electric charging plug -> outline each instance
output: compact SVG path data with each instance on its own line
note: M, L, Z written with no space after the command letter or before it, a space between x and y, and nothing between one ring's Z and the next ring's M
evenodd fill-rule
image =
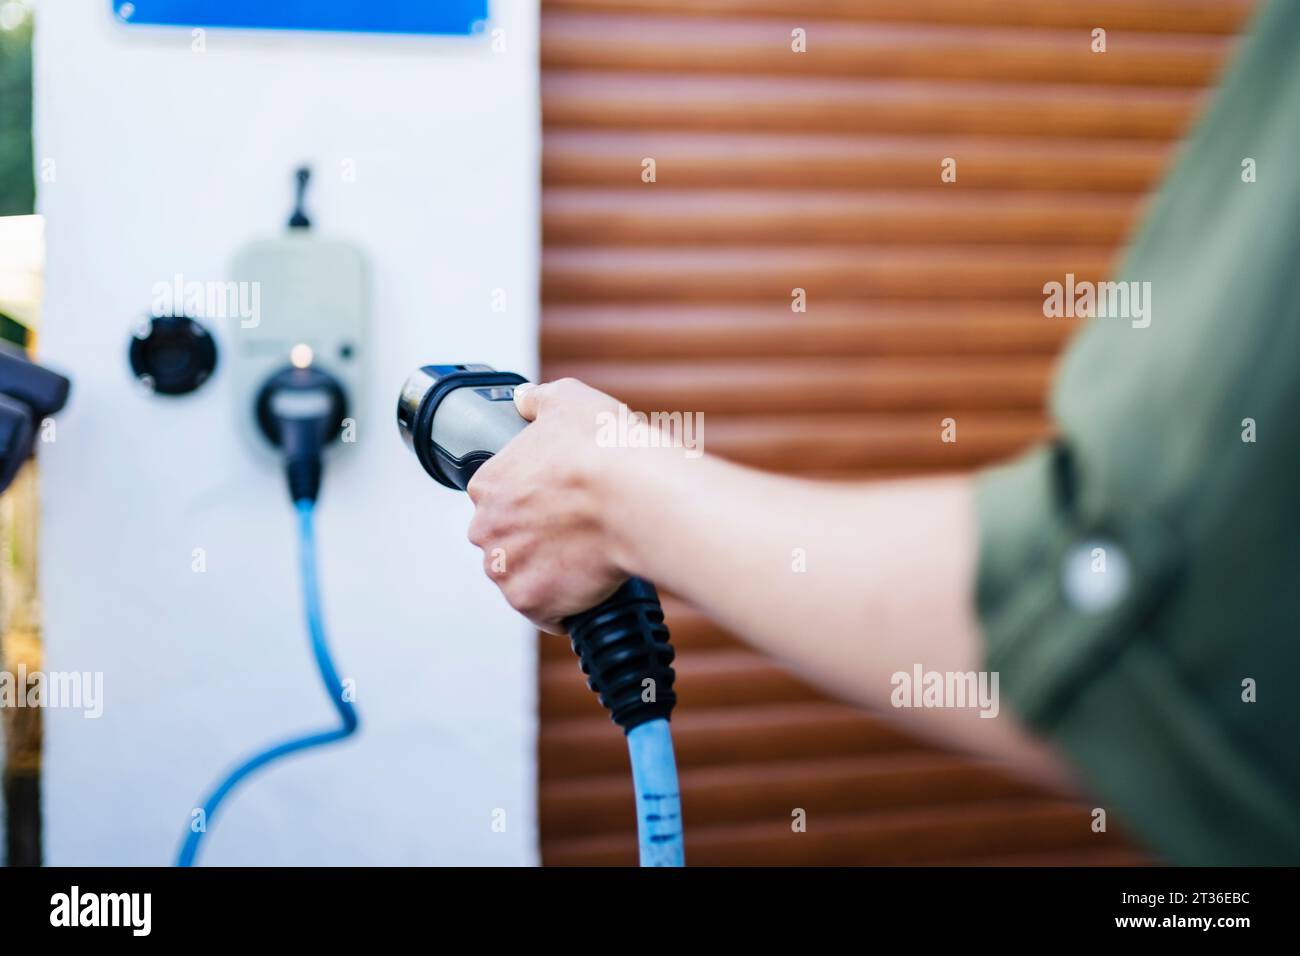
M283 455L291 499L295 502L316 500L320 488L324 448L338 437L347 412L346 394L338 380L328 373L314 366L300 367L286 366L269 377L260 389L255 405L256 420L263 434Z

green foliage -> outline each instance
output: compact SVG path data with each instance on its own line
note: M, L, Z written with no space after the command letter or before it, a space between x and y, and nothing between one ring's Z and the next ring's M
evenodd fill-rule
M32 70L31 51L32 25L30 16L13 30L0 30L0 216L29 214L34 211L34 187L32 137Z

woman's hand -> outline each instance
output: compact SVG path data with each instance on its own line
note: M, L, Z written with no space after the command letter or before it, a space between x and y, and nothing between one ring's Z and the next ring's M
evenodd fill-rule
M469 540L483 551L485 572L496 582L511 605L545 631L564 634L563 618L597 605L630 575L614 561L610 524L611 500L618 496L617 466L627 450L598 444L599 421L604 413L617 414L619 406L614 399L571 378L540 385L517 386L514 399L520 414L532 423L478 470L466 489L477 510L469 528Z
M515 390L516 405L532 423L480 469L467 488L477 508L468 537L484 551L484 567L512 605L545 631L563 633L563 619L600 603L633 573L698 607L727 630L789 663L807 679L836 695L872 708L912 732L1016 765L1039 780L1060 786L1070 776L1052 750L1032 737L1008 710L988 721L972 708L899 709L891 705L894 674L922 661L929 670L962 673L981 669L983 646L973 601L977 543L972 481L967 477L832 485L764 474L658 442L659 448L602 434L601 425L622 412L615 399L571 379Z

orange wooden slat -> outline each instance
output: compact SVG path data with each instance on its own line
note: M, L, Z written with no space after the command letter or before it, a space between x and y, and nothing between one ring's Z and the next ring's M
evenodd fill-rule
M693 654L689 660L679 658L674 665L677 672L676 690L680 696L689 696L694 707L744 706L759 703L794 702L815 699L815 692L784 668L747 648ZM581 678L578 663L574 661L543 663L540 667L540 688L539 711L542 718L579 716L601 710L597 700Z
M1020 27L849 24L799 18L806 44L802 52L792 50L792 22L787 19L724 20L698 17L651 17L632 15L580 15L550 12L543 16L542 66L557 69L638 70L683 73L743 73L751 75L817 75L1019 82L1120 84L1158 86L1199 86L1213 79L1232 44L1230 37L1146 34L1129 31L1117 34L1103 53L1093 52L1090 29L1033 30Z
M543 207L544 241L553 245L564 243L649 246L675 243L697 245L749 243L783 245L792 243L995 244L1115 244L1127 235L1140 205L1134 197L1103 194L1067 194L937 191L844 192L833 191L786 194L769 191L734 191L703 193L654 184L620 189L547 189Z
M1078 328L1077 321L1043 317L1042 298L986 302L836 302L816 304L808 312L793 313L788 303L756 304L749 303L664 306L660 304L552 304L544 311L541 332L543 354L574 360L606 359L777 358L804 356L924 355L929 356L1054 354Z
M713 360L668 363L608 361L548 362L548 377L575 377L619 397L633 408L645 411L757 414L812 413L929 410L951 414L970 409L1038 410L1052 371L1053 359L1047 356L971 358L923 357Z
M550 128L626 129L640 128L859 133L937 133L1039 137L1101 137L1166 140L1180 133L1201 102L1201 91L1130 86L1087 87L927 81L787 78L712 76L684 78L676 75L551 71L542 76L543 120Z
M682 698L672 720L675 751L680 768L727 765L768 760L793 760L892 751L930 749L894 727L855 708L826 701L776 702L746 707L711 708L699 706L693 699ZM539 737L539 770L543 780L603 775L627 770L626 741L597 705L584 716L542 720Z
M642 187L642 160L649 157L656 160L656 184L678 189L775 187L784 190L903 187L942 190L1037 190L1133 193L1148 189L1168 162L1171 147L1166 141L1044 138L1011 140L992 136L845 134L799 132L795 137L787 134L667 130L547 129L544 141L543 174L546 187L566 185ZM945 184L940 178L942 160L949 157L957 161L957 181Z
M1006 459L1033 442L1051 436L1053 427L1040 411L1020 413L958 412L951 415L914 413L865 416L782 415L706 418L702 444L706 452L758 468L792 473L869 471L890 468L906 471L958 471ZM944 441L945 434L955 437L956 441Z
M762 820L789 821L792 807L800 807L813 816L931 805L952 805L1013 797L1038 798L1043 794L994 767L966 759L938 753L903 753L784 762L773 761L720 768L716 767L689 770L680 775L683 815L694 827ZM545 785L540 793L541 825L551 836L584 835L632 829L635 824L633 803L625 773L605 777L560 781Z
M852 22L958 24L995 26L1066 27L1089 28L1102 24L1110 29L1183 33L1229 34L1237 32L1257 4L1254 0L1026 0L821 0L810 8L807 0L544 0L544 11L608 12L725 17L741 20L747 17L784 17L799 21L811 12L820 19Z
M896 298L970 300L1042 297L1043 284L1074 274L1077 281L1101 281L1108 273L1116 251L1107 247L930 247L922 249L876 245L855 246L660 247L644 249L550 246L543 250L543 297L545 302L629 302L655 300L666 304L708 301L792 303L795 289L803 289L809 309L834 298Z
M861 813L809 819L806 832L795 832L788 821L694 827L683 810L687 862L696 865L806 865L813 860L823 865L897 865L1032 851L1047 844L1064 849L1100 845L1109 835L1091 833L1089 811L1081 805L1066 802L1010 800L952 807L943 806L878 813ZM543 841L543 853L549 865L635 865L636 847L620 834Z

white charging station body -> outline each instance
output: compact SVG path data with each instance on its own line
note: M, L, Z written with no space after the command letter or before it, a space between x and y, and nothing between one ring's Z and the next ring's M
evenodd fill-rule
M45 708L42 795L46 864L160 866L173 860L197 801L224 771L260 747L336 720L311 658L298 585L295 519L273 451L249 453L253 388L293 346L270 285L261 291L256 329L227 312L206 321L219 349L214 375L194 393L172 398L141 389L126 358L131 328L149 311L156 283L230 281L233 253L254 237L314 244L339 235L365 251L368 311L353 370L317 339L342 296L319 295L325 308L310 318L299 287L289 303L322 365L345 382L358 411L357 447L335 443L318 508L319 566L328 638L343 679L352 681L363 726L356 738L275 764L237 788L204 839L203 866L529 865L537 862L536 637L483 573L481 555L462 539L472 502L433 484L400 441L393 417L398 388L416 364L461 355L532 376L536 369L540 133L536 3L492 0L492 22L509 47L458 39L210 29L205 54L195 55L187 29L123 27L100 0L43 3L36 44L35 151L49 169L37 188L47 236L40 358L75 380L69 405L57 419L57 440L41 445L40 577L46 673L103 674L103 716L90 720L75 708ZM306 206L316 229L284 237L293 168L306 162L315 170ZM251 356L270 338L282 339L259 369Z
M357 246L339 239L321 238L308 229L290 229L284 237L252 241L236 251L230 267L231 281L250 284L239 292L244 301L256 302L255 314L231 328L227 349L237 418L251 448L268 460L279 461L275 451L262 434L255 419L255 403L261 387L271 375L290 364L308 357L311 363L339 379L348 397L348 418L355 421L361 412L358 404L363 396L369 300L368 271L364 254Z

